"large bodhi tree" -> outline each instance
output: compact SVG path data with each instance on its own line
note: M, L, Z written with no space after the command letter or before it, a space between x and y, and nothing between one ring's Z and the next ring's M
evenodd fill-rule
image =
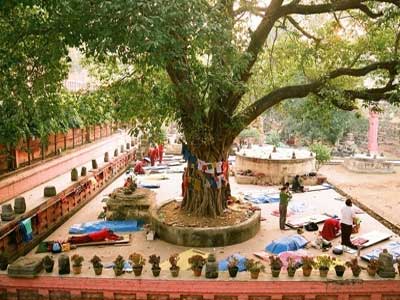
M362 99L373 105L380 100L399 101L399 20L400 0L365 1L357 0L326 1L278 0L264 1L246 0L93 0L89 1L65 0L47 8L61 18L58 27L66 36L66 41L101 62L111 59L132 67L133 72L123 77L142 75L139 80L152 83L153 77L147 75L156 72L164 73L169 79L162 82L173 89L173 96L163 98L164 104L170 108L183 131L189 150L197 159L210 163L225 160L235 137L256 118L266 110L286 99L301 98L314 94L324 101L330 101L340 108L351 110L357 106L357 99ZM226 197L224 188L213 188L210 184L211 180L194 166L190 173L191 186L182 203L182 208L193 214L214 217L223 213ZM365 87L362 80L354 81L349 78L373 78L373 85ZM262 85L257 94L249 93L251 85L257 83Z

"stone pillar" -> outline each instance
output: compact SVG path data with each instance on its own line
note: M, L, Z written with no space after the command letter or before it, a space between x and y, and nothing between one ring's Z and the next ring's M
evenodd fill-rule
M370 111L369 118L368 142L368 151L372 154L378 154L378 128L379 122L378 113L374 112L375 111Z

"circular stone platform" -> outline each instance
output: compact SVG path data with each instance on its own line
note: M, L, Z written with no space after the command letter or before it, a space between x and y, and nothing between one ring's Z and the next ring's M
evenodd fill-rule
M311 156L310 151L302 149L284 148L276 148L276 152L273 152L273 146L268 145L262 147L253 145L252 149L243 149L236 153L235 167L236 171L243 170L250 170L255 174L259 173L264 175L265 181L263 184L270 184L277 185L288 181L289 177L292 177L298 174L299 175L307 174L315 170L315 155ZM236 178L238 183L247 183L245 182L240 182L241 178L238 175ZM295 158L292 158L293 152L295 153Z
M351 171L359 173L372 173L387 174L396 173L393 167L393 163L387 161L385 157L375 155L375 156L371 157L364 154L356 154L356 155L344 159L343 166L344 164L345 168Z
M248 240L256 235L260 228L260 211L256 211L245 221L241 223L229 226L204 228L194 227L179 227L165 224L158 215L159 208L150 208L150 214L152 227L160 238L165 241L173 244L192 247L217 247L231 245L243 242Z

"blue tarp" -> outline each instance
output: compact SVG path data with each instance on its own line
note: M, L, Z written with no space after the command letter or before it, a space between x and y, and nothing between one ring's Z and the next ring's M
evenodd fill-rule
M146 188L150 189L155 188L160 188L160 184L154 183L141 182L138 186L142 188Z
M102 229L107 228L115 232L132 232L141 230L142 226L143 226L143 222L134 220L128 220L126 221L96 221L77 224L72 225L69 230L69 234L84 234L98 231Z
M294 251L303 248L308 242L305 238L300 235L295 235L287 236L273 242L266 246L265 250L274 254L278 254L285 251Z
M268 203L272 203L279 202L279 194L273 193L275 194L259 193L250 193L244 195L244 199L251 202L258 204Z
M239 272L246 271L245 263L247 258L237 253L232 255L233 256L237 259L238 259L238 264ZM227 271L228 269L228 258L225 259L220 261L219 261L218 265L219 271Z

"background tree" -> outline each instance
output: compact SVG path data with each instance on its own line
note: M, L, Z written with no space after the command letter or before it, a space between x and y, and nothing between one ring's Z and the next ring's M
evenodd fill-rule
M323 144L319 143L315 143L310 146L310 150L315 153L316 164L315 166L317 171L319 170L322 165L330 160L331 156L331 149L327 146Z
M14 156L15 150L22 138L29 141L32 136L44 131L46 125L40 125L36 122L42 117L35 113L46 114L45 110L52 105L46 101L55 95L61 86L61 81L67 74L67 45L59 32L52 30L53 26L47 10L37 1L2 1L0 5L0 110L1 117L0 126L0 143L6 147L9 169L14 169L16 165Z
M268 130L275 132L279 131L282 140L286 140L294 136L298 137L301 144L309 145L314 143L316 140L330 145L334 145L344 137L344 135L350 132L358 136L367 134L368 124L367 118L359 111L345 111L338 108L330 102L312 96L305 99L295 99L286 101L268 111L265 115L265 122Z

